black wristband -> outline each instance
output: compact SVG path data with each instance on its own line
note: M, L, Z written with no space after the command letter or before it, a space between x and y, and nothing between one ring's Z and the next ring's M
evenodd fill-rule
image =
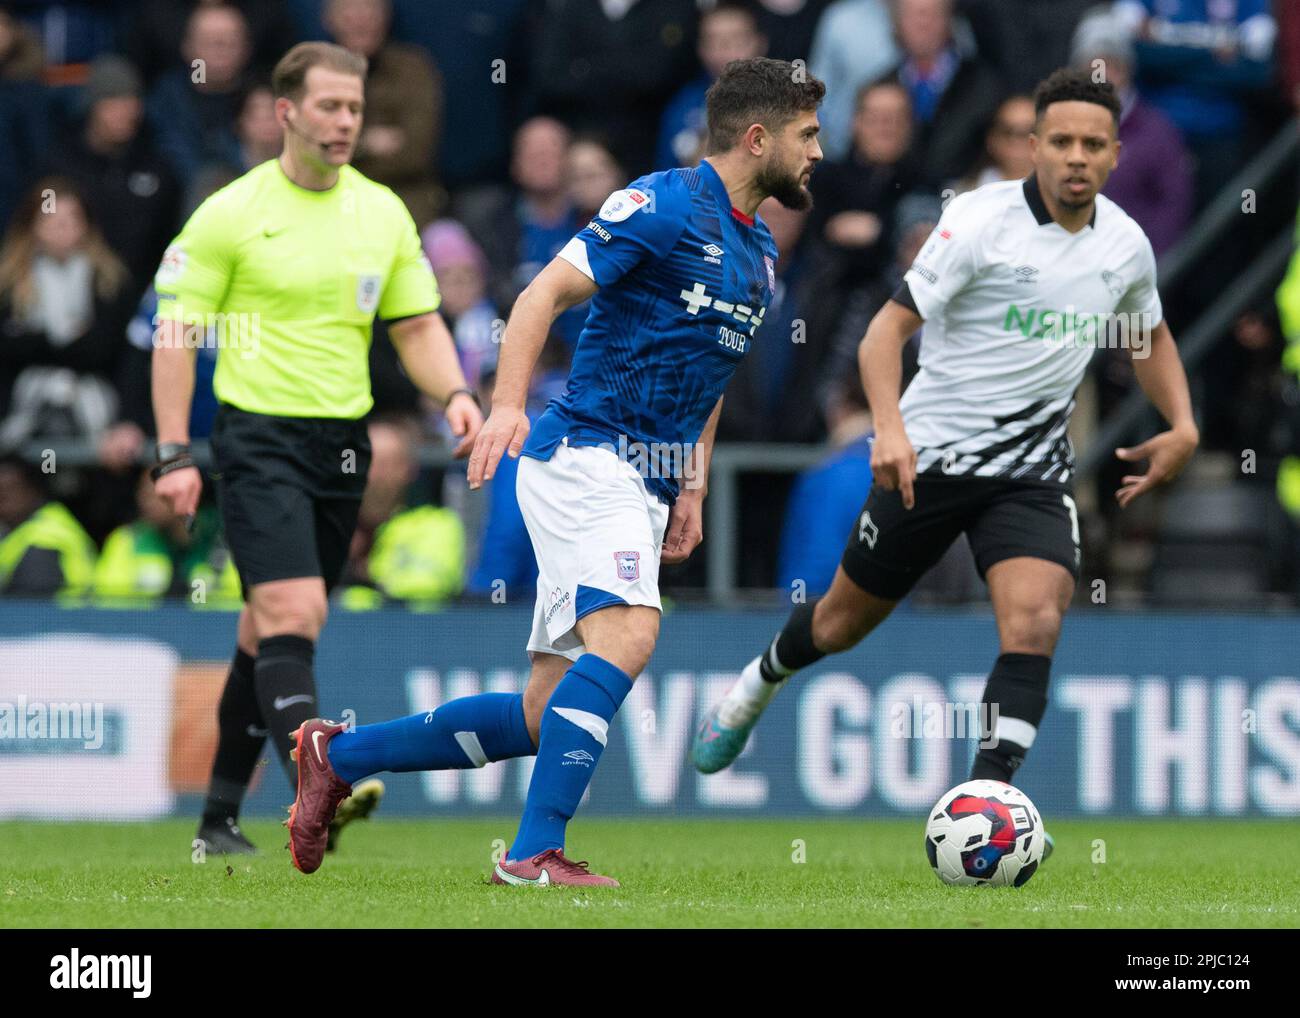
M481 409L482 405L479 396L473 389L467 388L458 388L449 393L444 403L444 407L449 406L452 400L459 394L465 394L474 401L477 406Z
M162 476L177 470L195 467L196 463L192 457L186 454L155 465L151 470L150 475L153 481L157 482Z
M157 463L165 463L183 456L188 456L191 452L190 443L169 442L156 445Z

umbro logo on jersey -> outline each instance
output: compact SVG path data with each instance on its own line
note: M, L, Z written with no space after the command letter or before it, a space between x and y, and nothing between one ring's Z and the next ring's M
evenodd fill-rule
M1016 267L1015 274L1018 282L1025 283L1035 283L1039 272L1039 268L1026 264Z
M722 248L715 244L710 243L703 246L702 249L705 255L704 262L712 264L721 264L721 257L724 252Z

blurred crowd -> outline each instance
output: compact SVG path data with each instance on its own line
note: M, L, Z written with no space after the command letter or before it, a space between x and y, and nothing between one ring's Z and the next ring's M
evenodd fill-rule
M954 194L1029 174L1034 84L1062 64L1098 67L1121 93L1123 156L1105 191L1144 227L1159 256L1172 251L1210 201L1300 110L1300 4L1276 0L621 0L139 0L105 3L16 0L0 3L0 567L0 592L140 605L171 594L208 606L237 602L239 586L210 506L190 532L163 512L140 468L150 451L149 363L157 260L185 217L210 193L280 150L269 69L293 42L328 38L369 58L366 121L354 165L401 195L419 226L467 376L489 403L499 339L515 296L612 193L640 174L699 161L704 141L704 93L729 60L762 55L801 61L828 85L812 212L792 212L769 201L761 210L781 250L776 300L726 396L718 441L799 443L825 449L825 462L801 476L754 472L741 481L741 585L824 588L864 489L871 420L857 377L856 345ZM438 411L408 383L379 322L372 350L374 467L341 599L359 610L394 599L418 606L529 588L535 571L507 468L486 498L469 498L457 471L421 469L417 449L448 438ZM1300 372L1300 267L1278 307L1268 299L1238 320L1216 348L1196 389L1207 450L1258 450L1295 490L1288 510L1300 519L1300 436L1294 380ZM1079 426L1086 434L1134 387L1127 359L1100 351L1082 397ZM559 317L534 383L534 410L557 392L587 312L584 305ZM1164 297L1175 334L1214 298L1223 260ZM201 349L191 432L203 439L216 412L210 382L216 350ZM96 466L64 469L31 451L77 439L96 451ZM1245 228L1217 253L1244 265L1260 238ZM664 577L669 592L702 584L698 561ZM1103 470L1094 506L1108 513L1107 476Z

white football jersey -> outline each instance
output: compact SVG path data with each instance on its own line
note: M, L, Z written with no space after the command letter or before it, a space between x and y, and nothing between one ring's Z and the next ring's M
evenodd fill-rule
M954 198L904 278L924 325L918 371L899 403L907 434L918 455L918 473L1066 482L1073 472L1073 450L1066 432L1076 390L1097 346L1146 343L1163 316L1157 289L1154 252L1142 229L1116 204L1099 194L1091 223L1073 235L1051 219L1032 174L1027 180L992 183Z

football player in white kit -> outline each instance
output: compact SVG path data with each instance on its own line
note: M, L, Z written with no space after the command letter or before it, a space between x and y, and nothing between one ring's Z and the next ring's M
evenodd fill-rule
M1073 451L1066 433L1075 393L1098 342L1122 340L1131 350L1138 382L1170 427L1117 457L1149 468L1126 476L1116 496L1121 506L1177 475L1198 445L1185 373L1160 305L1152 248L1141 227L1100 192L1119 157L1119 101L1113 87L1077 70L1058 70L1040 85L1035 95L1034 172L1027 180L993 183L953 199L896 293L872 321L859 349L859 364L877 429L872 455L873 485L827 595L795 609L785 627L706 717L691 748L692 761L705 774L725 768L740 753L766 704L792 674L829 654L850 649L876 628L960 534L965 533L992 598L1001 650L987 681L981 718L996 717L994 730L985 732L969 778L1009 781L1032 744L1045 708L1051 660L1079 571L1079 527L1072 493ZM919 371L900 401L902 347L924 323Z

